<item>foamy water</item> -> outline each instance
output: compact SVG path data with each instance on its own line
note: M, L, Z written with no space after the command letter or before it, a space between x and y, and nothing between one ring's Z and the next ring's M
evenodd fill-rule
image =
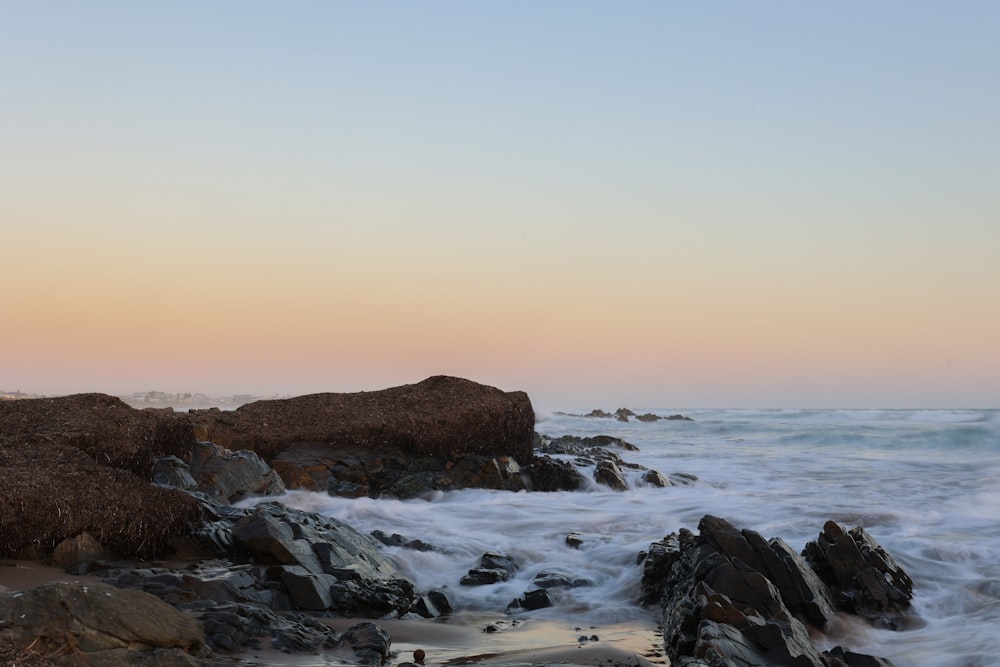
M642 487L639 472L631 473L633 489L620 493L596 485L583 492L518 493L471 490L435 494L431 499L405 501L337 498L318 493L291 492L281 500L286 504L340 518L364 533L377 529L434 544L433 553L386 547L403 572L422 590L446 586L457 607L472 612L499 611L533 586L532 579L543 570L558 570L589 580L593 585L558 591L555 607L521 614L583 626L634 622L647 629L655 614L636 605L641 569L635 559L650 543L684 526L694 530L703 514L714 514L768 537L781 537L797 550L816 537L826 519L863 527L898 560L914 580L914 610L920 626L904 632L875 630L851 621L839 622L821 645L844 644L854 650L889 657L898 667L1000 665L1000 411L734 411L708 410L685 412L696 421L624 422L553 415L540 417L535 429L546 436L611 434L639 446L640 452L620 452L624 459L667 473L694 473L700 480L690 486ZM512 580L491 586L463 587L458 582L486 550L508 552L521 564ZM564 539L572 531L584 536L580 549L569 548Z

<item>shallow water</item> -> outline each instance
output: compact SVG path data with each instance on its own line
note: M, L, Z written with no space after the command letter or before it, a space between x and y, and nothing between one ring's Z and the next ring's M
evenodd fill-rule
M546 436L611 434L639 446L640 452L621 452L622 458L666 473L696 474L697 483L660 489L641 485L639 472L631 473L633 489L620 493L595 485L584 492L516 493L473 490L439 493L426 500L339 499L320 493L290 492L283 503L343 519L362 532L378 529L431 543L439 550L427 553L393 547L386 550L421 590L445 586L458 607L469 612L500 612L528 589L537 573L555 568L589 580L592 585L559 592L555 607L521 614L523 618L557 621L569 627L633 624L646 632L656 616L636 604L641 570L636 558L650 543L682 527L695 528L702 515L714 514L768 537L780 537L797 550L816 537L826 519L864 527L912 576L915 590L914 609L920 626L903 632L870 629L850 619L839 621L820 645L842 644L854 650L889 657L898 667L1000 665L1000 463L1000 411L955 411L703 410L684 413L696 420L642 423L552 415L541 416L535 428ZM484 587L460 587L459 580L488 550L510 552L522 566L511 581ZM583 534L583 544L576 550L564 541L570 531Z

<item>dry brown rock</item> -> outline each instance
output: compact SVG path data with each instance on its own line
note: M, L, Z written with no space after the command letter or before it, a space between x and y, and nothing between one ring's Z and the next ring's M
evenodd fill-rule
M449 456L456 452L486 455L509 455L524 465L531 461L534 414L529 398L524 392L508 392L464 379L445 376L435 376L418 383L371 392L314 394L287 399L258 401L229 412L214 410L194 411L192 418L196 437L234 450L247 449L255 451L270 463L281 452L295 445L320 443L337 447L361 447L368 450L381 447L397 448L411 456Z
M175 455L187 461L195 441L191 427L185 415L156 411L136 410L115 397L103 394L91 393L61 397L0 402L0 447L15 444L50 445L66 445L84 452L99 464L131 471L148 480L151 476L154 457L162 455Z
M195 441L190 426L182 416L135 410L114 397L100 394L83 394L65 397L0 402L0 554L35 558L47 557L59 543L87 532L118 555L148 557L165 549L168 538L186 530L187 522L201 515L200 505L192 498L176 491L155 487L149 483L154 457L161 454L188 456Z

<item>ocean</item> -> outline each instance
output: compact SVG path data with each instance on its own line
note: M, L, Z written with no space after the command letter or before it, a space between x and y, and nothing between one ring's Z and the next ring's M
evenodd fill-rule
M846 527L862 525L914 579L913 628L900 632L874 629L848 618L833 624L828 635L814 638L821 649L838 645L891 659L897 667L945 667L1000 666L1000 410L691 410L683 413L695 421L628 422L554 414L538 416L536 430L545 436L610 434L638 446L639 452L619 452L623 459L665 473L684 473L698 477L693 484L659 488L643 485L640 471L629 471L631 489L619 492L595 484L580 492L519 493L470 490L436 493L432 498L413 500L339 498L294 490L282 499L285 504L333 516L366 533L375 529L434 544L435 551L386 548L401 570L423 590L445 587L460 612L471 618L500 617L509 603L531 588L536 574L555 569L589 581L593 585L561 590L552 608L513 614L510 618L539 619L589 634L603 628L629 628L648 633L656 624L655 611L637 605L641 568L636 558L652 542L683 527L695 530L702 515L713 514L800 549L832 518ZM459 581L486 551L507 552L521 565L512 580L491 586L461 587ZM579 533L583 542L575 549L565 543L568 533ZM649 410L664 417L677 411Z

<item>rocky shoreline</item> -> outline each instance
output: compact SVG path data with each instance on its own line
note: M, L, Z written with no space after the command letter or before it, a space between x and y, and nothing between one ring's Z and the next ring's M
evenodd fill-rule
M382 552L384 544L416 550L434 549L432 535L363 535L342 521L268 502L241 508L232 504L250 496L277 496L289 489L306 489L349 498L414 498L438 491L478 488L538 493L581 490L596 483L625 491L632 469L647 486L687 485L696 480L689 474L642 469L626 459L635 446L614 437L538 436L530 401L524 392L507 392L459 378L436 376L420 383L374 392L323 394L252 403L233 411L133 409L115 398L99 394L0 402L0 557L54 564L71 579L0 591L0 654L10 664L111 665L219 665L265 648L293 654L331 653L352 664L405 663L393 649L387 619L433 619L457 612L446 589L418 590ZM907 576L867 533L829 522L801 553L707 515L694 532L683 530L652 545L635 559L643 578L643 604L659 610L663 626L663 653L676 665L801 665L861 667L890 665L887 660L837 648L819 653L810 640L836 613L854 614L879 627L906 629L912 585ZM549 607L551 590L588 585L555 564L498 614ZM519 564L507 554L487 552L459 585L488 586L507 579ZM620 411L587 416L652 419Z

